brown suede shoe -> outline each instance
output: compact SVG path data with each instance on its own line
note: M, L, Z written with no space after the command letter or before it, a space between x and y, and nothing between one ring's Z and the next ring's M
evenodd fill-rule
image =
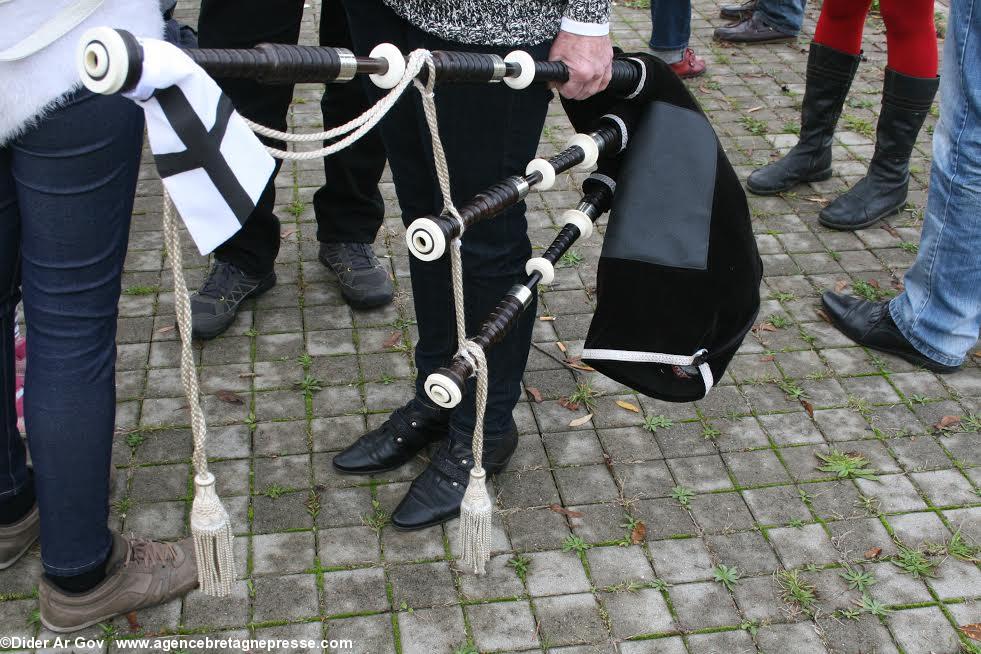
M40 529L39 511L36 503L31 511L19 521L10 525L0 526L0 570L6 569L16 563L19 559L39 537Z
M107 575L104 581L89 592L76 595L65 593L43 576L39 588L40 619L45 628L58 633L65 633L81 629L107 620L115 616L162 603L185 594L197 586L198 581L193 541L189 538L173 543L167 543L113 534L114 542L107 566Z

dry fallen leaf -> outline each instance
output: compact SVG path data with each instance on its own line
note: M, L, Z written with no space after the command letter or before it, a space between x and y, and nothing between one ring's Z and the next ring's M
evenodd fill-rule
M646 525L642 522L637 522L631 532L631 544L638 544L646 540L646 531L647 533Z
M818 316L823 320L829 324L833 324L831 319L823 309L819 308L815 310L815 311Z
M867 283L874 288L878 289L882 288L881 287L878 281L874 279L871 278L867 280Z
M540 322L541 321L555 321L555 316L545 315L539 317Z
M580 403L572 401L567 397L563 396L557 401L561 406L571 411L578 411L580 408Z
M849 286L849 282L845 280L838 280L834 286L834 290L836 293L840 293Z
M555 343L557 347L562 353L567 353L567 347L563 342L559 341Z
M158 329L156 333L162 335L170 332L176 329L176 324L169 324L171 325L166 325Z
M641 413L639 407L629 402L621 400L617 400L616 403L617 405L626 410L637 413Z
M942 417L934 426L935 429L940 430L946 430L961 423L961 416L948 415Z
M823 206L829 204L829 200L826 198L818 196L809 197L805 198L809 202L821 204Z
M389 349L395 347L401 343L403 335L401 331L394 331L389 335L383 343L383 348Z
M138 632L142 630L142 628L138 621L138 619L135 611L132 611L126 614L126 618L128 622L129 629L133 632Z
M812 404L806 400L801 399L800 401L802 405L805 409L809 416L813 419L814 417L814 409Z
M975 623L966 625L959 627L962 633L973 640L981 641L981 623Z
M286 230L281 233L281 239L284 240L288 239L291 236L296 233L296 229L292 228Z
M217 398L223 402L235 405L240 405L244 404L243 400L235 393L225 389L216 391Z
M972 357L976 359L981 360L981 350L970 353Z
M764 321L754 326L753 331L757 333L764 332L776 332L777 328L769 322Z
M865 558L870 560L877 559L881 555L882 551L882 547L873 547L868 550L864 553Z
M747 113L753 113L762 109L764 107L761 105L753 107L747 110Z
M891 283L892 288L902 293L905 289L904 283L900 280L893 280Z
M593 417L593 414L587 414L587 415L573 420L569 423L569 427L578 427L583 425L590 421Z
M761 357L760 358L760 362L770 362L775 361L775 356L771 354L772 355L765 355Z
M584 514L581 512L570 510L558 504L553 503L549 505L549 509L554 512L572 518L581 518Z
M892 236L896 238L900 238L898 231L893 227L887 223L883 223L880 228L884 230Z
M582 362L581 358L577 357L569 357L563 362L568 366L577 370L589 372L595 371L595 369L588 365Z
M541 392L538 388L534 387L526 387L526 392L536 403L540 403L544 400Z
M240 378L254 378L258 376L258 374L253 372L248 372L250 373L242 373L237 376Z

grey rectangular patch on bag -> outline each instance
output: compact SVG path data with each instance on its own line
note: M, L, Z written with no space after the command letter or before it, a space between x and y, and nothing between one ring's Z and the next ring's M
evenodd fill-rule
M657 101L649 107L631 136L609 220L602 252L602 257L637 261L677 268L706 270L718 155L716 136L705 117L694 111Z

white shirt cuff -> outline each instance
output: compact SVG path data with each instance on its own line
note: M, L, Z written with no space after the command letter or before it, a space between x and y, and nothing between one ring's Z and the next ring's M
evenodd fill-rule
M574 34L586 36L604 36L609 34L609 23L588 23L574 20L564 16L561 20L560 30Z

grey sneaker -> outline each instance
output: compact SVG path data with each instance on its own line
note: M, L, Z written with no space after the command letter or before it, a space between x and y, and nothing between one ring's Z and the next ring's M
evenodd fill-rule
M242 302L249 297L257 297L277 284L275 270L265 275L255 276L249 275L232 264L216 260L207 278L198 291L191 295L192 337L197 339L210 340L221 334L231 325Z
M31 511L19 521L10 525L0 526L0 570L6 569L16 563L19 559L39 537L40 529L39 511L36 503Z
M162 603L183 595L197 586L197 571L192 538L173 543L167 543L113 534L114 544L107 566L107 576L97 587L86 593L70 594L64 592L42 576L39 588L40 621L45 627L57 633L65 633L81 629L107 620L115 616Z
M351 307L358 309L369 309L385 305L393 300L393 285L388 272L374 253L370 244L356 243L320 243L319 260L337 275L343 297Z

